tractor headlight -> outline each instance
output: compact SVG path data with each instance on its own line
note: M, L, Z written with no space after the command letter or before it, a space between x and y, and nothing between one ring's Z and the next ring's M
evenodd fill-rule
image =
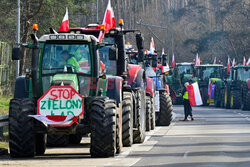
M55 35L50 35L50 39L52 40L56 40L57 38L57 36Z
M84 40L84 36L81 35L77 35L76 38L78 40Z
M68 39L70 40L74 40L75 39L75 35L68 35Z
M58 35L58 38L59 40L66 39L66 36L64 35Z

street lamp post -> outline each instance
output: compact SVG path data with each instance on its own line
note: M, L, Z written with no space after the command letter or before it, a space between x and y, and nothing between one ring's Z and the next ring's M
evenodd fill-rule
M19 47L20 41L20 0L17 0L17 20L16 35L16 47ZM20 62L19 59L16 63L16 77L20 76L19 75Z

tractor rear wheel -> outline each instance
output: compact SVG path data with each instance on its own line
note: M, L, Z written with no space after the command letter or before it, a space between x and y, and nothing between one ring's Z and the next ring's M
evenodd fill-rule
M154 97L151 97L150 101L151 99L151 130L154 130L155 128L155 123L156 125L155 119L155 115L154 102Z
M107 97L95 97L92 102L91 105L91 124L90 122L91 130L91 142L90 151L91 157L110 157L115 155L116 151L116 101L112 100Z
M149 96L146 96L146 131L150 131L151 129L151 111L152 113L151 104L151 100Z
M201 87L202 96L203 106L208 106L209 105L208 100L209 99L208 96L208 88L207 87L203 87L202 89Z
M214 99L214 103L216 107L220 107L221 103L221 98L222 100L221 95L221 85L220 87L221 83L220 85L221 81L217 81L216 83L215 81L215 86Z
M161 92L160 95L160 112L159 112L157 117L156 124L158 126L169 126L172 120L172 115L173 107L170 96L166 93L165 92Z
M241 106L241 99L240 101L241 97L241 93L240 90L233 90L232 92L231 90L230 101L230 108L233 109L239 109Z
M69 143L69 135L55 134L48 134L47 137L47 146L50 147L60 147L67 146Z
M9 118L9 140L10 156L13 157L19 158L20 157L33 157L35 154L36 144L35 140L35 136L33 132L33 118L28 116L29 115L33 115L35 111L35 104L33 100L25 98L26 99L13 99L10 101Z
M246 91L245 95L242 100L241 109L244 110L250 110L250 102L249 104L250 98L250 90L247 91L247 89L245 89Z
M145 126L146 121L145 104L145 91L143 90L138 90L136 93L137 102L136 107L137 113L137 129L133 131L133 142L136 143L143 143L145 139L146 124Z
M231 108L230 107L230 91L229 87L227 87L225 88L224 97L224 107L227 109Z
M133 102L132 93L130 92L124 92L123 95L122 114L122 138L123 146L131 146L133 143Z

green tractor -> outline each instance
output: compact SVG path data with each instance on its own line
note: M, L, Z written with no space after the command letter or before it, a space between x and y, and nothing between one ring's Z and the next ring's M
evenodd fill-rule
M31 35L33 43L27 45L21 44L32 50L32 64L31 73L21 76L16 79L14 98L10 101L9 116L9 145L11 157L31 157L44 154L46 147L46 135L50 136L56 142L64 143L68 139L75 143L80 143L83 134L90 133L91 135L90 153L91 157L108 157L113 156L121 151L122 132L121 134L122 122L122 92L119 87L122 83L122 78L115 76L110 77L105 75L101 69L99 53L101 46L96 37L91 35L68 33L57 33L53 31L49 34L43 35L38 40L35 29L35 33ZM12 60L18 60L20 57L20 48L13 48ZM110 60L116 59L116 53L113 49L110 53Z
M215 89L219 89L222 88L223 85L215 85L216 82L219 83L218 81L222 81L224 75L224 69L223 65L209 64L205 64L203 65L196 65L195 68L195 79L193 79L198 81L198 83L199 87L203 103L204 106L208 106L211 103L218 103L214 100L216 99L218 100L216 97L215 99L216 93Z
M172 98L173 104L182 104L183 100L182 95L182 91L186 82L192 83L193 82L194 70L194 64L192 63L177 63L175 67L171 69L171 75L168 75L166 81L167 79L167 84L169 85L171 98Z
M225 80L224 85L224 89L221 90L221 95L224 100L222 104L225 108L238 109L246 110L250 110L250 67L249 65L247 66L239 65L231 68L228 78Z

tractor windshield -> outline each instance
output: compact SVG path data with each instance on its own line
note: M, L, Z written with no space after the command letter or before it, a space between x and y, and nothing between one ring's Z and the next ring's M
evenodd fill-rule
M106 72L105 73L109 75L114 75L115 77L117 70L117 64L115 60L109 60L109 50L111 46L106 46L99 49L100 60L105 64L105 68Z
M54 74L64 72L69 72L85 74L90 75L91 73L91 58L89 46L88 44L45 44L43 52L42 61L42 74Z
M203 68L202 73L202 77L205 81L205 79L214 78L219 78L223 77L221 75L220 69L221 71L221 67L205 67L207 68Z
M193 74L193 69L191 65L179 65L178 67L178 71L180 75L183 74Z
M239 68L237 71L237 80L245 81L250 78L250 70L246 68Z

